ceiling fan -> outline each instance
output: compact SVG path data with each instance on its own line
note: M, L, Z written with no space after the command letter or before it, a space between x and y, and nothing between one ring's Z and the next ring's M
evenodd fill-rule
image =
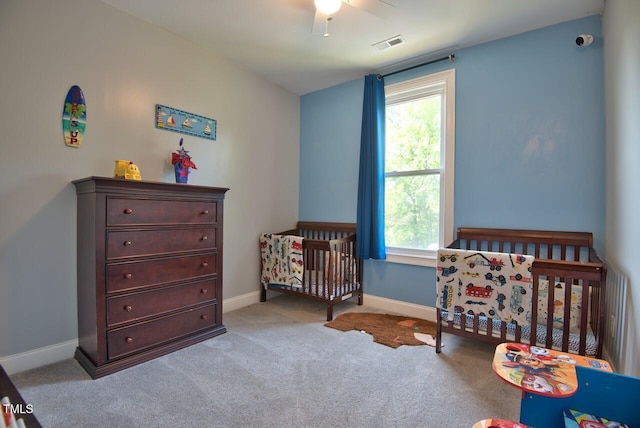
M378 17L382 18L386 18L393 12L394 6L384 0L313 0L316 7L312 33L315 34L321 34L325 37L329 37L328 27L329 23L341 7L343 3L350 7L354 7Z

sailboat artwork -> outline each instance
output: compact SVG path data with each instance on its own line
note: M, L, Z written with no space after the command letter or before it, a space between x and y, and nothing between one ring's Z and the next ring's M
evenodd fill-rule
M217 120L162 105L156 103L155 110L155 127L159 129L181 133L189 135L196 136L212 140L216 140L217 124Z
M203 132L207 135L210 135L212 131L210 126L212 122L212 121L208 120Z

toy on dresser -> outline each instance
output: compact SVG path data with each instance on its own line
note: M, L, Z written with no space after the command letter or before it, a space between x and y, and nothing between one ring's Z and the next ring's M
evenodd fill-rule
M114 177L124 178L130 180L142 180L139 168L134 162L125 160L116 160L115 162Z

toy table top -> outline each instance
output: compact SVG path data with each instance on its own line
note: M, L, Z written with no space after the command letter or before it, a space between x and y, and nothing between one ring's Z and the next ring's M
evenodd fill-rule
M493 363L493 369L502 379L526 392L545 396L562 398L574 395L578 387L575 365L611 372L611 367L606 361L588 357L517 343L501 343L496 348Z
M475 423L471 428L532 428L527 425L521 424L521 423L508 420L500 419L492 418L494 419L486 419Z

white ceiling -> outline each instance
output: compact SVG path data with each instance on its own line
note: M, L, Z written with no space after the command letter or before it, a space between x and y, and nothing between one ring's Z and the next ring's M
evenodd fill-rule
M458 49L571 20L602 13L605 0L383 0L394 6L391 15L383 19L349 5L343 5L329 25L330 37L312 33L315 8L311 0L102 0L107 3L165 29L246 67L269 80L297 94L304 94L355 79L371 72L386 72L444 54L454 53ZM371 44L402 34L407 43L380 51Z

